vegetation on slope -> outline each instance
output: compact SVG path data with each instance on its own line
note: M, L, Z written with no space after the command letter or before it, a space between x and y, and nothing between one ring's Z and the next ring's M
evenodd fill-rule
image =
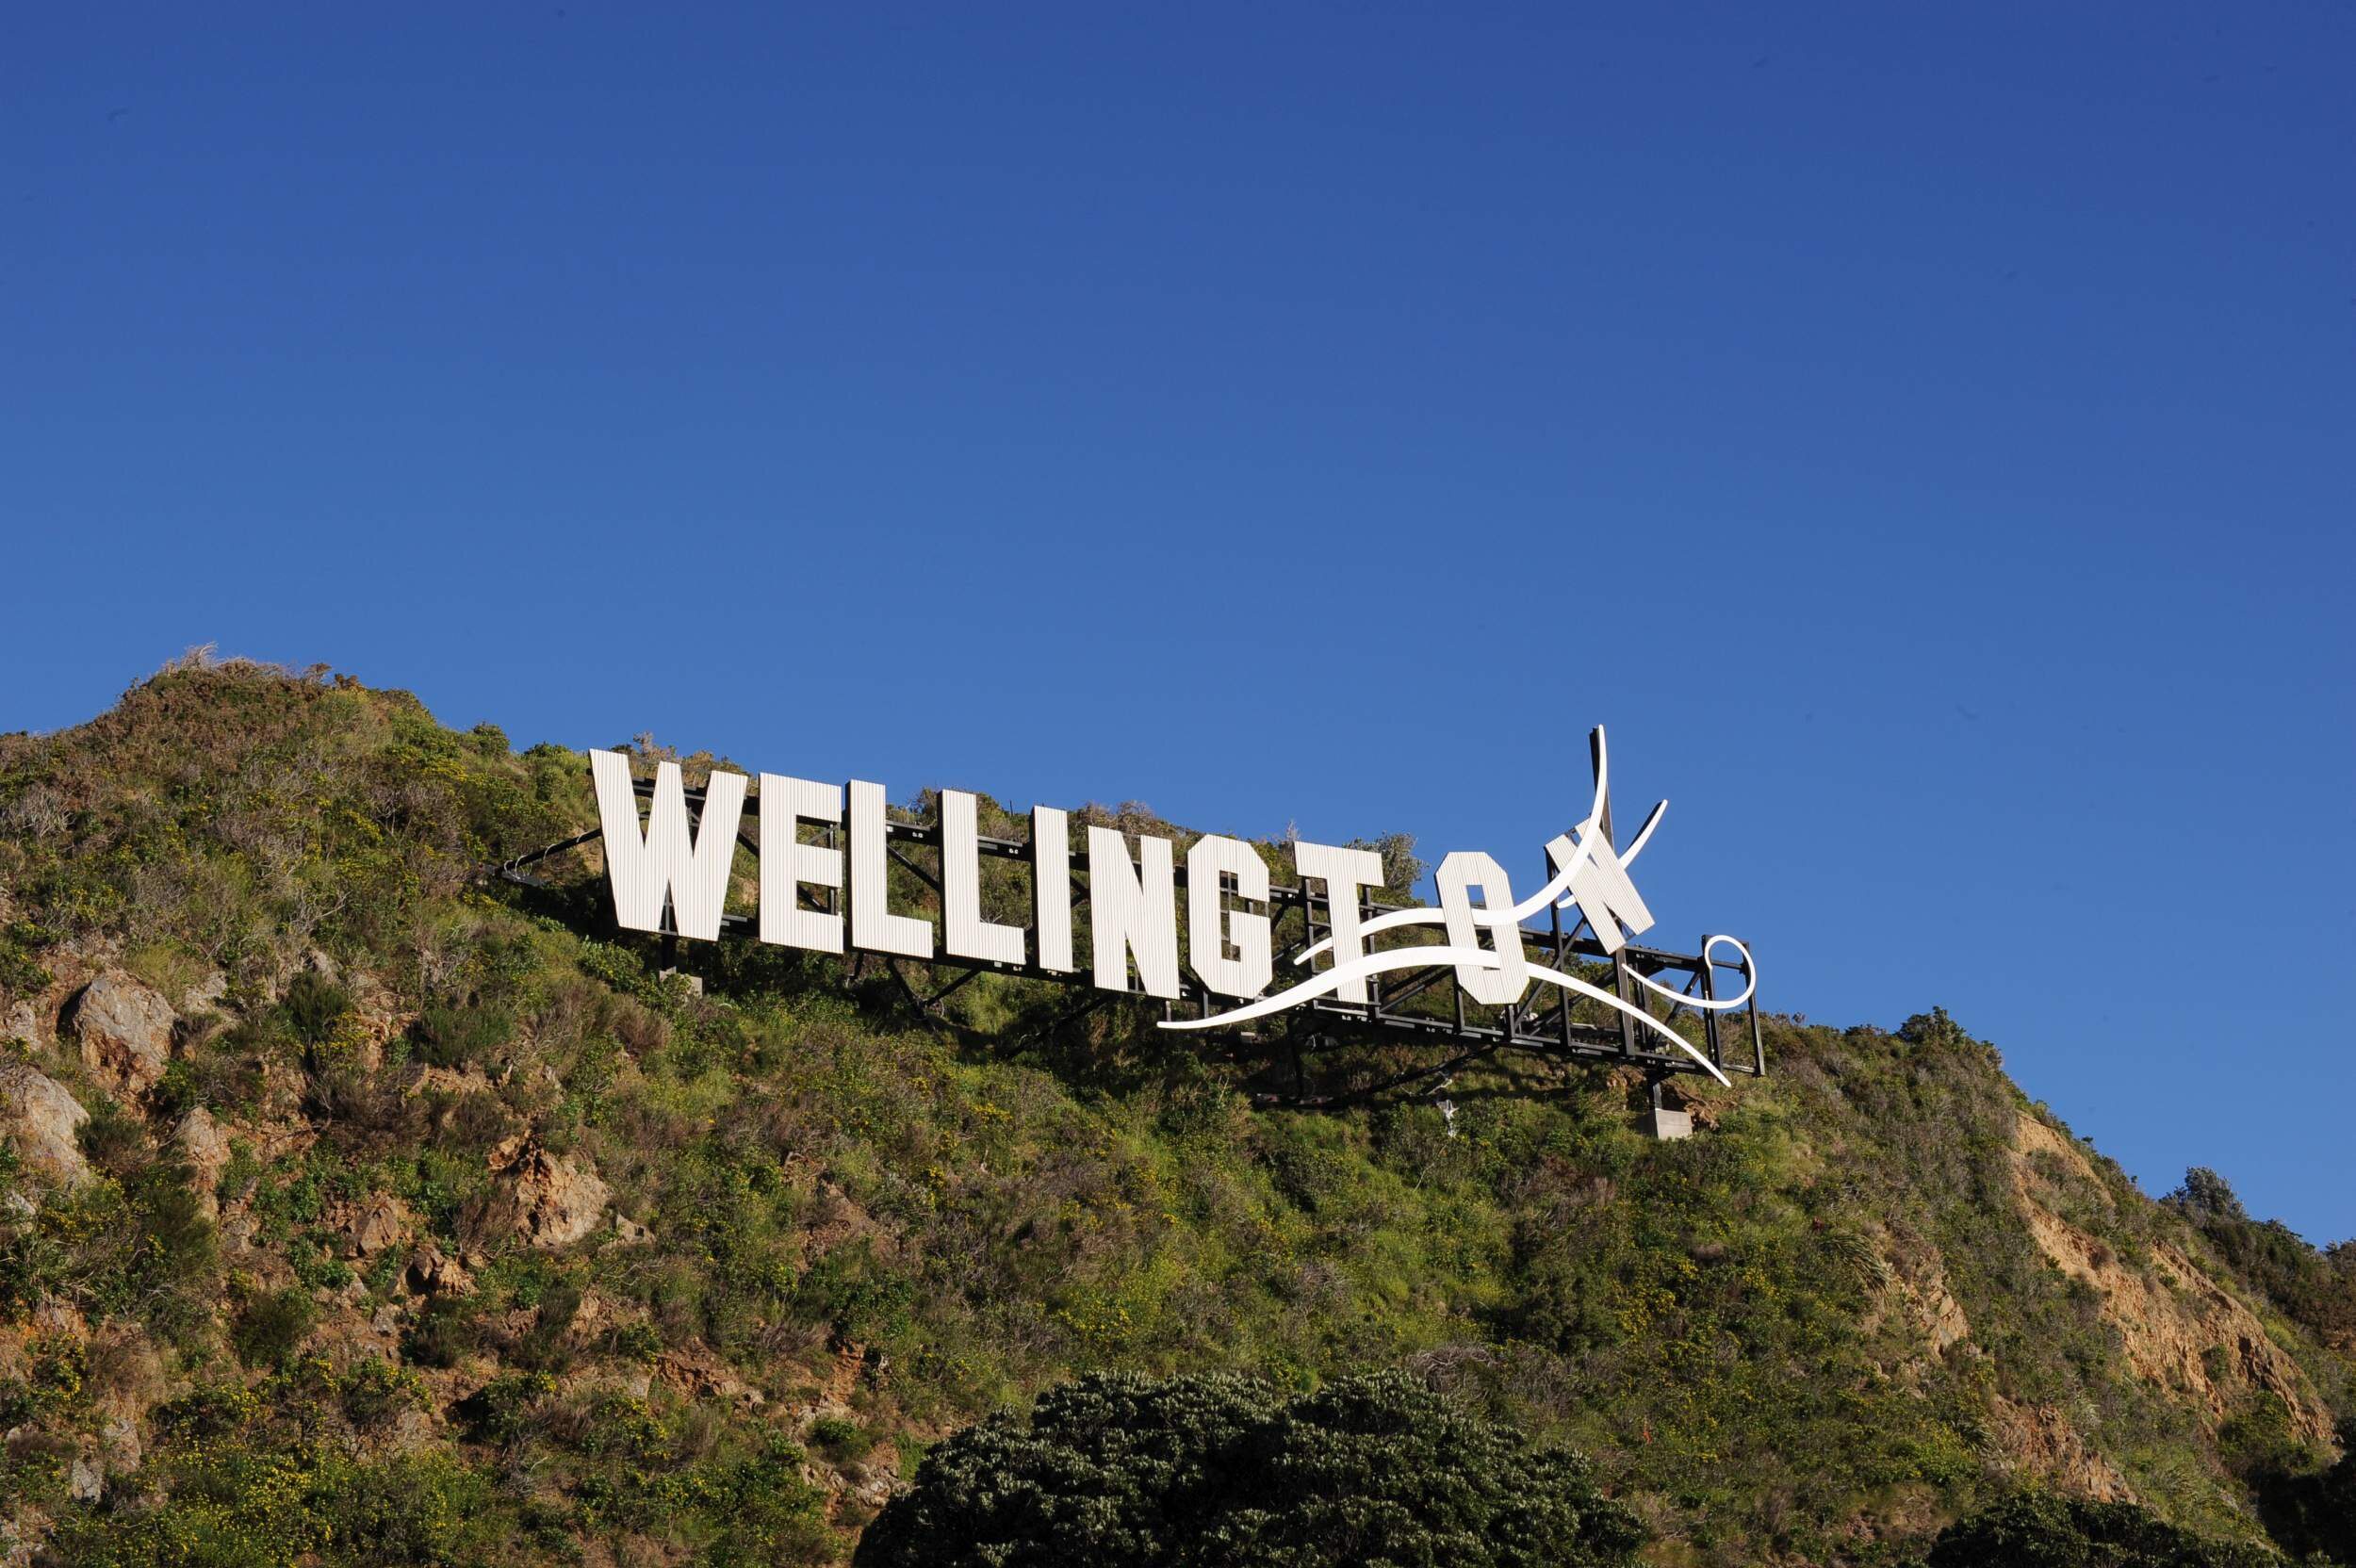
M1894 1561L2022 1481L2143 1506L2201 1536L2260 1543L2266 1523L2327 1550L2303 1501L2330 1485L2333 1417L2351 1413L2349 1252L2239 1230L2214 1193L2159 1205L2020 1096L1990 1050L1933 1011L1890 1033L1771 1021L1769 1080L1696 1096L1697 1137L1662 1146L1633 1132L1633 1080L1610 1069L1457 1079L1453 1124L1415 1100L1331 1114L1253 1112L1235 1086L1249 1071L1109 1009L1080 1030L1051 1028L1058 1000L992 977L920 1014L892 971L730 942L692 951L700 989L637 941L601 938L595 886L527 895L483 877L483 867L594 824L581 754L440 727L412 697L319 676L199 662L160 675L77 730L0 740L0 1116L22 1112L0 1173L0 1528L75 1561L832 1561L941 1436L1081 1373L1247 1373L1295 1392L1383 1368L1591 1457L1596 1481L1644 1521L1660 1562ZM39 1078L91 1114L43 1145Z
M1266 1384L1230 1376L1154 1380L1095 1374L1048 1392L1025 1420L993 1416L940 1444L862 1539L855 1568L1042 1568L1064 1563L1120 1563L1135 1568L1275 1568L1382 1563L1482 1568L1632 1568L1643 1533L1632 1517L1598 1494L1583 1459L1479 1419L1413 1380L1395 1373L1345 1378L1288 1400Z

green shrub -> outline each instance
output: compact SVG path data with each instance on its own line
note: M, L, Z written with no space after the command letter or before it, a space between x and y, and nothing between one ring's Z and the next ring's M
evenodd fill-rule
M864 1446L867 1434L859 1422L844 1416L828 1414L819 1416L811 1423L807 1435L810 1446L838 1460L853 1457L856 1451Z
M2356 1563L2356 1416L2346 1416L2338 1423L2337 1441L2342 1452L2337 1461L2321 1468L2275 1470L2260 1473L2253 1481L2263 1519L2272 1536L2287 1552L2341 1564Z
M618 1358L647 1364L652 1364L664 1348L663 1338L652 1324L642 1320L632 1320L617 1325L609 1337L609 1349Z
M1454 1568L1586 1568L1632 1563L1642 1533L1632 1515L1600 1495L1582 1458L1472 1415L1404 1377L1385 1375L1343 1380L1318 1393L1287 1399L1265 1384L1226 1377L1187 1377L1158 1382L1128 1376L1092 1376L1042 1395L1026 1423L997 1416L943 1442L924 1460L911 1489L894 1497L864 1536L854 1561L862 1568L977 1568L1005 1563L1118 1563L1129 1568L1219 1563L1227 1568L1351 1568L1370 1562L1450 1564Z
M78 1341L63 1333L45 1333L33 1335L25 1345L22 1376L0 1380L0 1429L11 1428L44 1417L75 1403L83 1393L89 1369L85 1348Z
M315 971L306 970L294 976L280 1004L298 1040L310 1047L327 1043L352 1008L351 997L344 988Z
M335 1380L335 1392L347 1418L356 1427L372 1427L389 1420L403 1411L420 1407L424 1401L424 1386L417 1375L382 1357L365 1357L346 1368Z
M55 939L52 933L30 922L16 921L0 929L0 988L22 996L40 992L52 982L52 973L38 961L37 954Z
M545 1372L502 1372L458 1405L455 1411L477 1439L496 1443L508 1442L526 1431L535 1409L555 1388L554 1379Z
M291 1029L282 1015L272 1011L257 1019L243 1021L189 1043L187 1054L172 1061L154 1096L160 1114L175 1117L199 1104L230 1113L251 1110L258 1102L265 1079L264 1061L292 1043Z
M45 1555L81 1568L284 1568L298 1563L332 1568L442 1568L512 1560L502 1548L507 1529L491 1479L452 1455L422 1452L369 1462L323 1447L287 1447L244 1438L197 1445L160 1456L145 1471L163 1484L157 1506L135 1511L76 1512L62 1519Z
M201 1440L222 1437L244 1427L261 1413L264 1405L257 1393L239 1382L216 1382L198 1385L186 1396L158 1407L155 1414L157 1430L171 1436Z
M300 1287L290 1287L254 1298L238 1315L231 1338L241 1362L251 1367L276 1367L284 1364L307 1335L317 1319L317 1308L308 1294Z
M452 1367L481 1342L476 1311L469 1301L447 1296L432 1297L409 1326L403 1337L402 1351L405 1360L438 1370Z
M177 1342L190 1336L211 1316L210 1287L218 1259L214 1230L188 1181L190 1173L175 1149L157 1147L145 1123L108 1100L100 1099L80 1129L81 1145L93 1165L109 1179L54 1196L34 1225L20 1227L0 1219L0 1300L34 1289L73 1288L86 1309L131 1316Z
M306 1287L340 1290L354 1279L351 1266L314 1235L302 1235L292 1238L286 1250L286 1260L299 1284Z
M568 1332L582 1298L580 1287L567 1279L537 1283L537 1311L532 1325L511 1345L507 1359L519 1367L536 1371L562 1372L573 1357Z
M137 1169L153 1155L153 1146L145 1123L108 1098L94 1099L89 1119L78 1128L77 1136L81 1149L91 1164L106 1174L119 1179Z
M409 1029L416 1058L432 1066L451 1070L486 1061L511 1039L514 1032L514 1016L502 1009L478 1005L450 1005L436 1003L428 1005Z
M2252 1547L2209 1542L2168 1525L2138 1506L2021 1492L1942 1531L1924 1560L1924 1568L2274 1568L2281 1560L2271 1553Z

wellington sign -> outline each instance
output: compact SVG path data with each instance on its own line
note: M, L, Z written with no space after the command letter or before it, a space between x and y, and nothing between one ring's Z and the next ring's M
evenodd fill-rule
M1437 866L1435 906L1385 903L1383 860L1372 849L1298 841L1289 846L1301 886L1273 886L1269 862L1252 843L1214 834L1191 841L1074 822L1064 808L1034 807L1023 840L983 835L977 795L944 789L930 825L892 820L883 785L713 770L698 791L667 760L643 779L620 751L590 753L600 831L507 863L512 880L532 861L599 838L616 922L622 929L709 941L736 931L767 944L827 955L862 954L964 972L1006 973L1163 1002L1162 1029L1227 1030L1280 1018L1297 1050L1342 1037L1453 1043L1458 1054L1400 1081L1502 1051L1630 1060L1649 1072L1762 1072L1751 951L1732 936L1708 935L1691 956L1639 943L1656 919L1629 875L1667 808L1661 801L1623 848L1611 836L1608 756L1600 727L1591 736L1595 791L1585 817L1546 843L1544 883L1517 901L1507 870L1486 852L1452 851ZM1023 923L985 917L985 865L999 861L1028 887ZM757 911L749 917L727 909L739 848L757 858ZM1749 1051L1728 1052L1720 1019L1747 1008ZM901 881L938 916L893 906L892 867L912 874ZM1012 914L1000 870L995 912Z

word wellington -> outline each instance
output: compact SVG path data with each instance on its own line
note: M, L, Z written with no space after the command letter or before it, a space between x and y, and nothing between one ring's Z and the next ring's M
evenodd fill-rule
M1584 818L1546 843L1544 883L1517 902L1507 869L1485 852L1453 851L1436 868L1436 906L1384 903L1384 866L1372 849L1297 841L1289 849L1299 886L1274 885L1284 857L1219 834L1179 842L1153 833L1129 834L1044 805L1029 811L1026 840L982 834L977 795L943 790L930 825L892 820L883 786L713 771L702 790L687 789L676 762L640 779L623 752L590 753L601 831L511 861L501 870L519 882L523 865L599 837L617 924L628 930L710 940L744 929L761 942L823 954L866 953L968 972L946 989L990 972L1162 1000L1165 1030L1246 1027L1281 1015L1297 1052L1350 1039L1452 1045L1449 1058L1399 1076L1442 1080L1461 1063L1504 1051L1635 1061L1657 1081L1665 1072L1763 1072L1752 953L1732 936L1706 936L1693 956L1637 943L1656 921L1629 874L1667 808L1661 801L1624 848L1612 841L1604 732L1591 734L1594 796ZM757 914L726 909L740 847L757 857ZM1729 1061L1720 1019L1747 1008L1749 1047ZM906 904L893 907L893 866Z

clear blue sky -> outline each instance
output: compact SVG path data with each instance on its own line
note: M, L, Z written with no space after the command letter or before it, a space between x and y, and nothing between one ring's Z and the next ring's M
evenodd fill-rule
M0 726L69 725L191 643L414 688L449 722L589 745L644 731L784 772L983 787L1015 802L1137 798L1199 827L1333 838L1398 829L1530 868L1583 801L1585 728L1612 727L1623 815L1666 793L1673 809L1641 870L1664 939L1726 929L1754 939L1776 1006L1883 1025L1940 1004L2155 1192L2203 1162L2316 1241L2356 1234L2350 580L2356 466L2356 15L2346 5L1572 8L854 7L674 11L567 0L528 8L20 8L0 61L0 521L7 546Z

